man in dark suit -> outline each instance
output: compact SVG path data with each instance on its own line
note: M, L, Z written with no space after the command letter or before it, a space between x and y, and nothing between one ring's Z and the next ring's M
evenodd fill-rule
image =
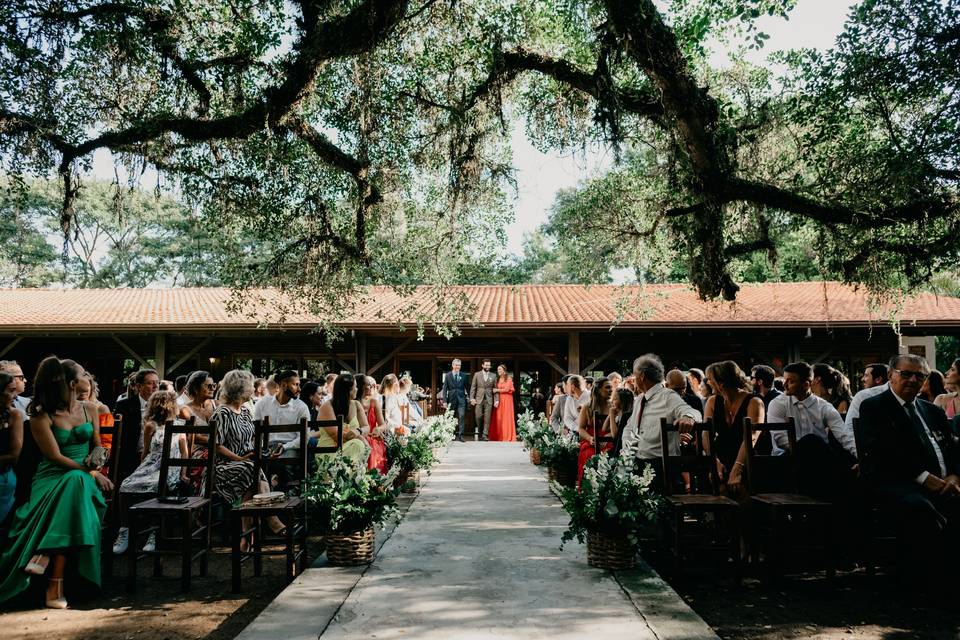
M959 557L955 542L960 534L960 444L942 409L916 397L931 369L924 358L912 355L899 355L890 360L889 389L862 402L860 412L862 474L882 506L891 511L899 528L898 543L904 576L913 581L911 585L920 589L941 587L946 579L955 580Z
M460 371L462 362L455 358L452 362L451 371L444 374L441 397L446 409L452 410L458 418L458 431L457 440L463 442L465 415L467 400L467 376Z
M134 376L134 385L135 395L129 395L116 403L114 413L121 414L123 421L122 426L121 445L118 451L111 452L115 462L119 464L119 481L121 482L139 466L140 460L140 446L142 442L142 426L149 398L159 387L159 377L156 371L149 369L142 369Z

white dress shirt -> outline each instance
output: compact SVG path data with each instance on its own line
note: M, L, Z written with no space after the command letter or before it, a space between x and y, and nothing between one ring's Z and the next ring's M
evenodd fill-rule
M274 395L266 395L256 402L252 416L254 420L261 420L266 417L272 425L286 425L299 423L302 418L310 422L310 414L307 405L299 399L292 399L282 406ZM282 457L294 457L301 445L299 433L270 433L269 442L272 447L276 443L282 443L283 450Z
M674 423L681 418L689 418L695 422L701 422L701 413L687 404L680 395L658 383L636 398L632 413L624 430L622 445L623 451L621 455L628 457L632 456L644 460L662 458L661 418L666 418L669 423ZM679 455L679 441L673 433L669 445L672 455ZM641 416L640 408L641 402L645 402Z
M27 408L31 400L31 398L23 396L18 396L14 398L13 405L16 409L20 410L25 418L27 415Z
M938 461L941 472L941 479L947 476L947 470L945 460L941 450L929 427L923 418L921 413L917 410L917 415L924 428L926 435L929 439ZM931 474L927 471L923 471L916 479L917 483L922 485ZM890 390L902 407L906 404L905 400L899 397L896 393ZM911 415L904 409L909 419Z
M853 431L853 420L859 418L859 408L863 401L886 391L889 387L888 383L881 384L861 390L855 394L849 405L845 420L845 427Z
M575 398L572 395L568 396L563 408L563 425L570 433L578 434L580 409L589 402L590 397L589 393L583 391L579 397Z
M839 413L830 403L812 393L803 400L798 400L793 396L785 394L777 397L770 402L767 412L767 421L771 423L780 423L787 422L788 418L793 418L795 422L797 441L808 434L815 434L825 442L829 443L828 433L832 433L841 446L855 457L857 453L853 429L847 427ZM789 448L786 430L772 432L775 445L779 448L785 450Z

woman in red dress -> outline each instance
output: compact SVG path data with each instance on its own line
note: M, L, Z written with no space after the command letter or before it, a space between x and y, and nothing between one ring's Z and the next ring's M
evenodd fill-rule
M368 469L377 469L382 474L386 474L388 470L386 445L382 437L385 429L385 421L383 416L380 396L377 392L378 386L374 378L358 374L358 390L359 400L366 414L369 431L363 435L370 448L370 454L368 460Z
M609 413L610 403L613 388L608 378L604 377L596 380L591 393L590 402L581 408L579 420L580 450L578 460L577 483L579 488L586 462L596 454L596 446L594 440L594 425L601 429L607 422L606 418ZM604 442L601 451L610 451L613 447L613 442ZM611 437L611 433L608 429L600 432L601 436Z
M494 407L490 422L489 441L516 441L516 431L514 401L514 394L515 390L512 378L507 373L505 365L501 364L497 367L498 377L494 394Z

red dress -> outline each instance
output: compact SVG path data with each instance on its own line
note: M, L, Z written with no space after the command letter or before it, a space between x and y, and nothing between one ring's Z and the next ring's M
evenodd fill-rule
M488 437L490 441L516 441L516 433L515 415L514 404L514 385L512 379L508 378L504 381L497 381L497 387L499 394L499 401L492 413Z
M381 438L371 435L363 436L370 447L370 454L368 458L368 469L377 469L380 473L386 475L388 468L386 449L386 444ZM368 411L368 424L372 430L377 426L375 398L374 398Z
M577 484L579 489L582 478L586 462L596 454L595 446L587 440L581 440L580 445L580 451L578 459ZM602 452L610 452L613 448L613 442L604 442L602 448ZM606 419L606 415L594 413L592 418L596 421L600 421L600 425ZM601 437L610 437L610 431L601 431ZM587 424L587 431L593 434L593 424Z

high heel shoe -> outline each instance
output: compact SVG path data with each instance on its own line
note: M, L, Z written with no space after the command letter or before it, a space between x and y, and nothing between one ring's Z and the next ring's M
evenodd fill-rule
M54 599L47 599L45 604L47 608L56 609L66 609L68 605L63 593L63 578L51 578L49 582L57 586L57 593L58 597Z
M37 554L31 558L29 562L24 567L24 572L31 575L43 575L48 567L49 557L45 555Z

